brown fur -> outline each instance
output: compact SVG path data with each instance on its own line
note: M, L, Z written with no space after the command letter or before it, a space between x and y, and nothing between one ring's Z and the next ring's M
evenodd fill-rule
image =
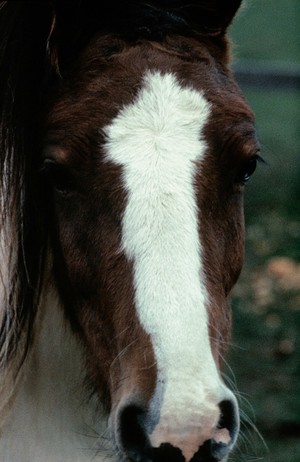
M241 269L243 258L243 187L233 181L242 163L257 152L253 116L227 68L226 42L208 39L204 45L191 38L168 38L162 44L142 42L130 47L120 40L108 36L95 39L87 50L70 71L71 78L64 78L47 122L49 144L45 154L67 166L75 180L78 192L66 200L58 198L51 224L58 222L54 232L63 262L56 263L57 280L62 289L62 296L72 298L66 302L68 313L77 329L81 332L92 356L89 361L92 376L97 386L108 373L111 362L130 342L136 342L139 348L151 350L147 336L138 343L140 328L135 314L130 263L120 251L121 219L126 201L119 168L104 161L101 131L122 107L133 100L141 85L141 78L148 69L174 73L182 84L202 90L214 109L206 130L209 151L200 176L196 179L201 220L201 237L204 244L205 271L211 301L210 318L211 339L216 358L225 351L230 335L230 313L228 297ZM130 336L126 333L123 339L117 334L127 328L130 321ZM110 343L111 353L105 349ZM65 275L60 269L65 267ZM108 376L105 383L109 386ZM68 287L70 295L66 295Z
M224 33L239 5L240 0L216 1L197 1L182 7L180 0L167 9L161 1L143 2L121 2L116 0L102 9L90 2L43 2L0 2L0 24L2 28L0 61L6 71L0 82L0 89L3 120L1 124L2 170L8 164L11 173L1 181L8 184L8 194L12 197L21 218L12 228L12 245L18 244L18 262L12 271L13 305L6 309L3 319L16 312L16 321L8 335L14 339L24 330L26 335L26 351L20 355L25 358L31 335L39 294L44 252L49 239L54 261L53 274L66 315L86 351L87 372L90 382L114 417L124 401L135 397L142 411L146 409L156 387L157 371L151 340L141 325L136 313L132 262L126 258L121 245L122 218L127 200L121 168L105 160L105 134L103 130L116 116L123 107L133 102L142 85L142 78L148 70L174 74L181 85L202 92L211 105L211 114L204 135L208 148L195 180L200 221L199 232L203 248L205 280L210 302L208 313L211 345L216 364L219 369L230 338L231 324L230 293L241 270L244 248L243 184L237 180L248 161L255 157L258 150L254 126L254 117L235 82L229 68L229 47ZM19 84L22 66L36 76L33 83L25 79L25 91ZM17 347L12 340L5 357L13 360ZM35 102L33 118L28 117L27 108L31 100ZM2 218L11 222L15 212L4 210ZM44 17L34 35L29 32L38 19ZM11 82L11 93L5 93L7 79ZM114 6L127 16L115 15ZM11 57L17 50L16 69ZM22 33L28 38L23 49ZM26 11L27 21L19 21Z

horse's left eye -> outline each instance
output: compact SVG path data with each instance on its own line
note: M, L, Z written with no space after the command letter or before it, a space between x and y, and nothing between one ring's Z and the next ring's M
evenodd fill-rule
M55 191L61 195L67 196L74 191L75 185L74 179L72 177L65 166L58 163L51 159L45 159L43 164L42 171L48 186L52 187Z
M249 159L243 164L235 178L235 182L241 184L246 184L256 169L258 160L259 160L259 156L255 155Z

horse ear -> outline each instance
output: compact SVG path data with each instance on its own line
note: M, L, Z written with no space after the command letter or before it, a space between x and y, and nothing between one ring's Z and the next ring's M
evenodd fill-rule
M186 10L186 20L195 28L200 32L203 32L209 35L220 35L224 34L234 17L242 2L242 0L195 0L190 2L186 7L181 7Z

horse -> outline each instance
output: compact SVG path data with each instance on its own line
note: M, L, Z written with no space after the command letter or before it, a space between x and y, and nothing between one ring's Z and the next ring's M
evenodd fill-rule
M239 439L239 401L223 380L224 358L230 342L231 321L230 294L242 268L244 253L243 188L255 170L259 154L254 115L236 82L230 67L230 47L227 30L240 7L241 0L104 0L0 1L1 205L0 352L1 375L0 390L0 453L2 462L105 462L226 462Z

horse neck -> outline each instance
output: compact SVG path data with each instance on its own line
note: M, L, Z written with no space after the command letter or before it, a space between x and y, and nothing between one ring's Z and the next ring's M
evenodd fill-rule
M36 333L30 354L24 365L22 377L17 387L14 400L3 428L0 440L0 450L2 462L50 462L82 462L89 461L95 457L95 453L101 454L99 447L100 440L105 439L106 417L95 413L96 406L92 399L87 400L84 390L83 356L80 346L63 317L63 313L55 292L51 289L43 296L40 313L36 323ZM94 460L103 461L102 456L98 455ZM110 460L106 448L105 455L105 460Z

